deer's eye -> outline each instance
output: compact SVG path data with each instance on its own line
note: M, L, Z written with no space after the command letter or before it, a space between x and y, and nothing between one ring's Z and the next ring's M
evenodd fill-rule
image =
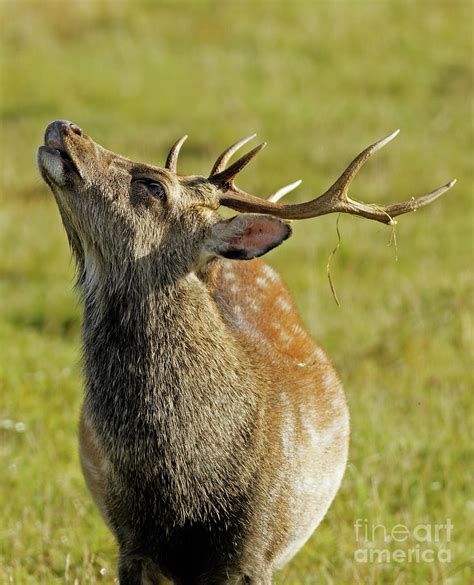
M149 190L153 195L153 196L162 201L166 201L166 193L164 187L160 183L156 182L147 182L146 185Z
M136 182L138 182L147 188L148 191L157 199L161 201L166 201L166 192L164 187L161 183L154 181L140 180Z

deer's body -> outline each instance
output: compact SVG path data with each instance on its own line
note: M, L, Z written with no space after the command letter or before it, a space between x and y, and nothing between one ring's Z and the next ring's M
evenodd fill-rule
M171 323L162 322L162 301L153 297L147 301L156 304L157 330L166 329L166 339L157 339L155 347L141 347L138 356L128 356L130 343L119 347L128 333L110 333L120 342L116 352L109 337L104 336L104 347L96 347L98 372L92 375L81 421L80 441L83 470L94 499L112 530L120 533L119 540L137 540L135 546L165 572L186 583L198 583L198 575L207 575L203 583L221 583L224 577L266 579L297 552L325 514L339 486L346 465L349 424L343 392L333 368L322 351L303 330L290 297L275 271L258 260L242 263L221 260L211 273L185 285L195 292L195 306L186 296L186 308L179 309L183 322L177 326L177 315L170 315ZM131 374L123 372L124 379L131 376L130 391L119 398L111 387L108 393L101 372L114 371L118 377L121 369L136 361L144 361ZM206 345L220 341L227 349L222 360L210 365ZM141 508L147 509L146 525L138 527L135 521ZM124 451L143 454L143 460L124 461ZM142 339L145 323L134 323L136 335ZM173 384L157 380L161 369ZM189 403L190 396L199 407L194 412ZM217 534L217 543L213 543L206 532ZM104 395L110 394L110 406L104 406ZM228 534L234 540L223 545ZM95 400L90 396L97 384ZM112 432L119 427L124 436ZM109 327L100 323L101 332ZM154 354L147 363L147 352Z
M255 259L278 245L292 234L288 223L277 217L298 219L338 211L390 223L395 216L430 202L454 183L421 198L383 208L364 205L347 197L348 183L366 159L389 139L378 142L360 154L326 193L311 202L286 206L274 202L296 184L280 190L268 202L245 193L235 186L233 178L263 146L258 147L226 168L230 156L251 137L230 146L217 160L209 177L177 175L176 160L183 138L174 145L163 169L135 162L100 147L71 122L58 121L48 127L37 157L41 174L54 193L78 268L78 286L84 305L83 329L85 396L80 425L80 452L84 475L98 507L119 545L119 585L158 583L164 575L177 585L270 584L273 571L282 566L299 550L323 517L339 487L347 459L349 420L342 387L327 357L303 329L288 293L273 269ZM225 220L215 212L221 204L246 213Z

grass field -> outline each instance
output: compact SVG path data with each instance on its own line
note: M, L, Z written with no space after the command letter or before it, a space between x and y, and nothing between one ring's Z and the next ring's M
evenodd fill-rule
M265 194L300 177L305 182L289 199L295 202L325 189L359 149L401 126L401 136L372 160L353 184L354 197L383 203L427 192L455 176L459 183L440 202L400 220L397 229L398 253L391 244L391 228L347 216L340 218L341 246L330 267L342 307L335 305L326 276L326 261L337 240L334 215L298 223L291 240L268 256L293 293L307 327L329 352L344 381L352 419L351 459L339 494L322 524L300 554L276 579L283 585L350 584L467 584L473 582L472 564L474 515L473 474L472 295L473 291L472 122L473 3L469 2L318 2L306 1L160 2L143 4L120 2L29 2L2 0L0 272L0 584L113 583L116 549L84 486L76 450L76 429L81 396L79 356L81 310L72 291L74 272L56 205L35 168L35 153L46 124L57 118L70 118L109 149L162 165L169 145L186 131L190 136L179 162L183 173L205 173L222 147L255 130L270 146L239 180L242 187ZM378 549L449 548L452 562L355 562L355 553L370 546ZM384 543L379 529L374 542L357 542L354 527L357 518L388 528L404 524L411 532L407 541ZM449 517L454 527L449 542L419 544L412 533L419 524L444 524Z

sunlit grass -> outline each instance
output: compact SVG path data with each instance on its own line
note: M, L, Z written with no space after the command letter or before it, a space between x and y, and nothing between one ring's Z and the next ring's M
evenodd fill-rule
M311 541L277 579L283 585L359 583L370 584L469 584L474 500L472 493L472 319L472 120L468 102L472 87L472 5L467 2L274 2L167 2L138 5L125 2L5 2L2 6L2 202L0 212L0 497L0 582L20 584L53 583L113 583L116 547L93 505L82 480L76 450L76 429L81 397L80 365L80 308L72 290L74 272L57 210L35 168L35 153L47 123L60 117L74 120L104 145L130 156L162 165L168 145L185 132L191 135L179 161L182 173L205 173L219 151L234 140L253 131L271 144L240 180L243 187L263 195L300 177L305 181L291 200L322 192L361 148L401 126L401 136L371 161L353 184L352 195L368 201L386 202L424 193L456 176L459 185L433 206L401 219L397 228L398 260L389 228L349 217L340 218L341 246L330 266L342 307L335 306L326 278L326 261L337 240L334 216L294 225L294 236L268 257L287 281L309 330L322 342L343 377L352 416L351 460L338 497ZM359 517L388 526L445 522L449 516L454 525L451 563L356 563L354 523Z

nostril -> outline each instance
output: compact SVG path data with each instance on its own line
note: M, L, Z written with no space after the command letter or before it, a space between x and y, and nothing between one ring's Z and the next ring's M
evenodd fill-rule
M82 136L82 131L76 124L72 123L70 123L69 126L72 131L76 134L80 136Z

